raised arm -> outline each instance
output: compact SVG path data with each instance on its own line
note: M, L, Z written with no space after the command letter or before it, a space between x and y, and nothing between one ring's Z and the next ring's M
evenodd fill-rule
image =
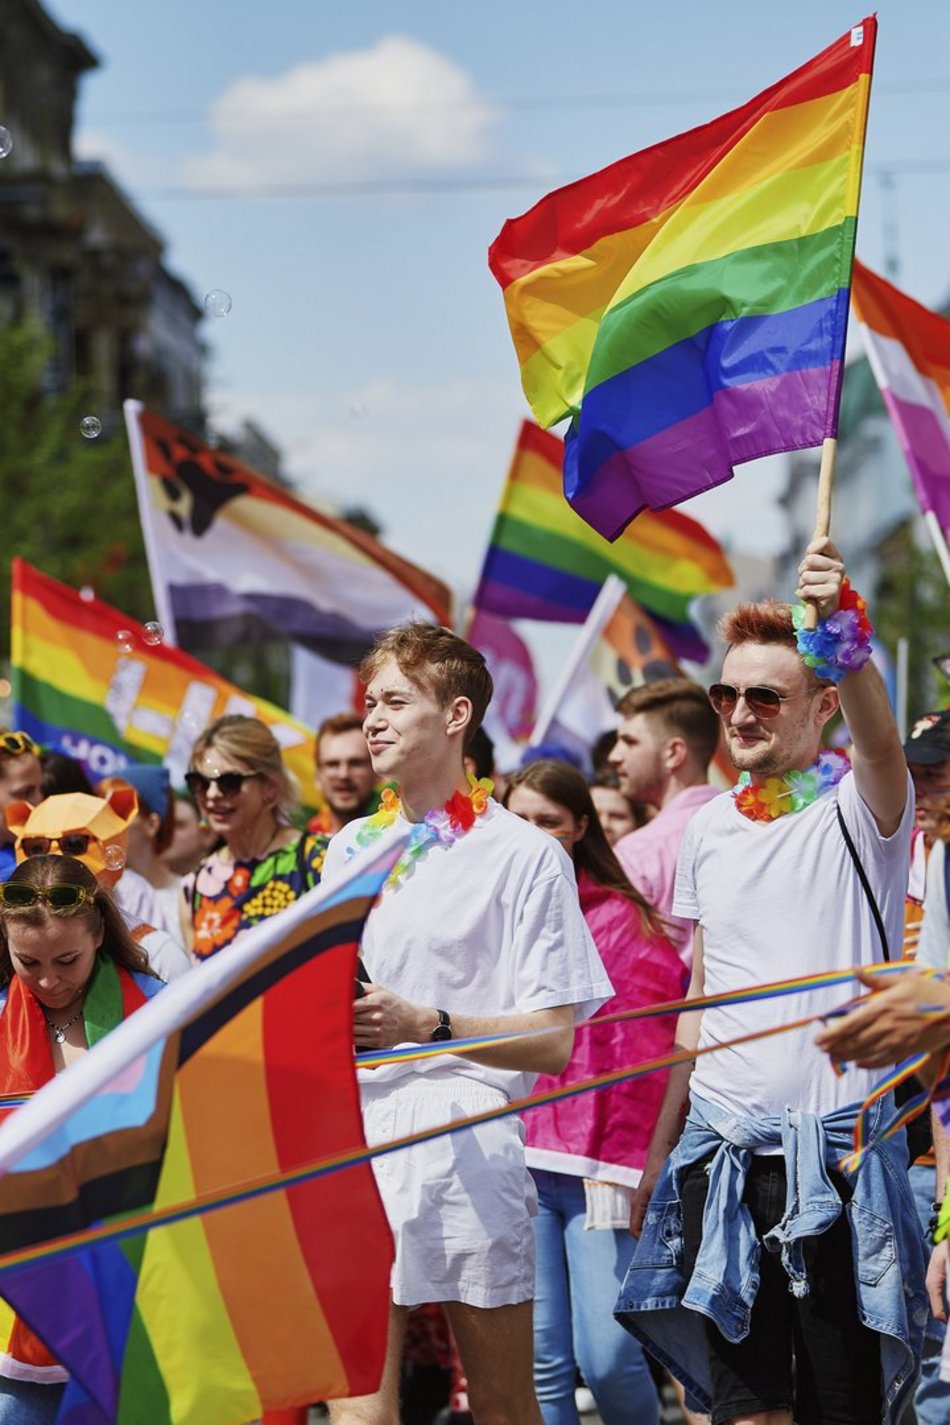
M852 762L857 789L871 812L883 837L892 835L900 824L907 798L907 773L901 740L882 679L871 661L859 670L847 672L838 685L841 707L853 744ZM837 611L845 569L841 555L830 539L820 537L809 545L799 570L799 596L815 604L820 618L825 619Z

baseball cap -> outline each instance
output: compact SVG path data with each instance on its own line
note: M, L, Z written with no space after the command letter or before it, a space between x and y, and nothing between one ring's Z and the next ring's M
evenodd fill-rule
M905 756L908 763L914 765L935 765L950 758L950 708L926 714L918 719L904 745Z
M168 770L164 765L134 763L126 766L118 775L134 787L143 806L150 812L155 813L164 818L168 810L170 799L170 779Z

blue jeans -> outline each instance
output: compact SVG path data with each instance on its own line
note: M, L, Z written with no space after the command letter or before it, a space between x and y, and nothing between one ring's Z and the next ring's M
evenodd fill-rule
M934 1354L925 1354L922 1362L920 1379L914 1399L917 1425L945 1425L950 1417L950 1384L939 1380L940 1358L940 1347L944 1333L944 1324L931 1316L928 1326L925 1352L933 1350ZM915 1165L909 1169L910 1181L921 1224L925 1232L928 1228L932 1202L935 1192L935 1168Z
M54 1425L65 1388L64 1384L39 1384L0 1377L0 1425Z
M642 1347L613 1318L614 1305L635 1244L625 1230L585 1229L586 1208L583 1178L533 1169L540 1205L534 1224L536 1248L536 1285L534 1309L535 1386L545 1425L580 1425L574 1399L576 1366L580 1369L596 1401L604 1425L659 1425L659 1400Z

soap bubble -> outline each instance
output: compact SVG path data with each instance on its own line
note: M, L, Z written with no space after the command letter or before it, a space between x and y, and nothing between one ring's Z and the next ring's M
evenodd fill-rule
M87 439L95 439L101 434L102 428L101 422L96 416L90 415L83 417L80 423L80 429L83 436Z
M143 630L143 641L150 646L156 646L162 644L164 637L164 630L162 624L156 621L145 623Z
M10 131L4 126L0 126L0 159L7 157L13 149L13 137Z
M113 844L106 846L104 853L104 864L109 870L116 871L121 871L124 867L126 863L126 857L124 852L120 846Z
M131 652L134 647L134 637L131 631L127 629L120 629L115 636L115 643L120 652Z
M221 318L227 316L232 308L232 299L229 293L221 289L213 289L204 296L204 309L210 317Z
M80 587L79 592L80 599L84 602L92 602L95 598L95 591L92 585L85 584Z

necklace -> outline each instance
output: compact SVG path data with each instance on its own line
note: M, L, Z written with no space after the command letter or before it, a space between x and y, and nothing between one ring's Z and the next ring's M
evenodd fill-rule
M469 791L465 793L458 791L440 808L427 812L422 822L413 825L407 845L389 875L386 886L396 889L412 874L417 863L425 857L434 845L450 846L473 827L477 819L486 812L494 784L487 778L477 779L468 773ZM400 813L401 803L398 793L387 787L382 794L379 810L364 821L357 832L356 845L350 848L349 855L355 855L358 849L371 845L393 825Z
M846 753L840 749L821 752L816 762L806 769L789 771L780 777L771 777L760 783L753 783L748 771L741 775L732 793L738 810L751 821L769 822L786 814L799 812L836 787L850 769L850 763Z
M83 1008L81 1007L75 1014L61 1025L57 1025L44 1014L45 1019L49 1029L53 1035L57 1044L64 1044L66 1037L66 1032L83 1017Z

